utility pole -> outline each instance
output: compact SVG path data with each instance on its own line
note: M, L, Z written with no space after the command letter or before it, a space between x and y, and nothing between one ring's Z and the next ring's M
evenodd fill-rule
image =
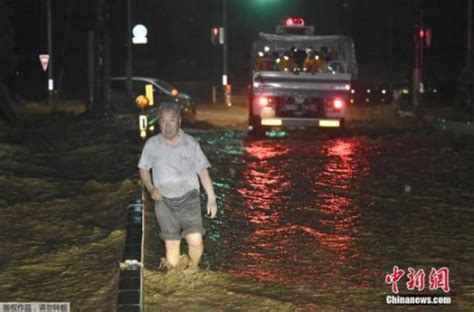
M228 36L227 13L227 0L223 0L223 4L222 8L223 10L222 14L223 18L223 70L223 77L222 81L223 87L223 101L224 105L230 106L230 88L227 87L228 83L228 59L227 61L228 55Z
M423 93L423 83L424 77L423 73L424 63L423 57L424 59L424 49L425 31L423 19L423 11L420 12L419 41L419 52L418 50L419 56L419 70L420 72L418 92L421 93L419 94Z
M414 56L414 65L413 74L412 93L412 97L413 105L416 109L419 105L419 89L420 75L419 60L419 56L418 49L419 51L419 46L417 30L415 29L415 35L414 41L415 39Z
M466 71L469 72L471 71L470 66L471 68L472 56L472 0L468 0L468 10L467 15L468 13L467 20L468 18L467 29L467 44L466 63ZM472 105L472 101L471 90L468 86L467 89L467 103L470 108Z
M421 104L421 98L420 94L422 93L423 89L423 50L424 46L423 39L424 41L425 31L423 21L423 14L421 10L420 12L419 23L415 25L414 34L414 58L413 81L413 93L412 91L413 99L413 105L416 110Z
M126 75L127 98L129 102L132 98L132 75L133 71L132 56L132 0L126 0L127 19L126 40L127 52Z
M466 67L470 68L471 64L472 52L472 0L468 0L468 14L467 19L468 17L467 34L467 46L466 63Z
M388 74L388 80L387 78L389 92L391 92L392 88L393 80L393 47L392 43L393 29L393 7L389 9L388 24Z
M48 73L48 106L53 108L51 109L54 115L57 111L56 103L53 99L54 93L53 95L54 90L53 69L54 57L53 59L52 28L52 0L47 0L47 42L48 40L47 47L47 52L49 56Z
M109 45L110 44L108 32L109 12L108 0L97 0L95 10L95 23L93 27L89 32L88 39L88 55L89 59L88 63L89 71L89 104L87 113L93 118L105 118L110 111L108 91L110 74Z

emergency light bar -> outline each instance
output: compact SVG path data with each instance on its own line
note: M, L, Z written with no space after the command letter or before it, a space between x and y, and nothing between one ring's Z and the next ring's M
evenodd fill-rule
M312 26L307 26L305 25L305 21L303 18L299 18L289 17L284 22L279 25L276 26L276 34L283 35L287 34L306 35L313 35L314 33L314 27Z
M298 27L305 26L305 22L304 19L300 18L295 18L289 17L291 18L287 18L285 24L288 27Z

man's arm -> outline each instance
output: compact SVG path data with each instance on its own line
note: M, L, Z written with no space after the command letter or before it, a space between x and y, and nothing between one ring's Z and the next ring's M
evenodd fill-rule
M162 196L158 189L152 183L150 171L145 169L140 169L139 172L140 177L142 182L147 190L150 194L153 200L161 200Z
M207 213L210 214L210 217L213 218L216 216L217 210L216 198L212 182L212 180L207 169L206 169L199 173L199 175L200 179L204 189L205 189L207 196Z

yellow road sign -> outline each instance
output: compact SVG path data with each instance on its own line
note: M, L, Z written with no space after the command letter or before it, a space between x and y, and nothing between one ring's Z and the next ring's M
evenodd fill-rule
M153 85L151 84L146 84L145 87L145 94L149 101L149 105L151 106L154 105L153 89Z

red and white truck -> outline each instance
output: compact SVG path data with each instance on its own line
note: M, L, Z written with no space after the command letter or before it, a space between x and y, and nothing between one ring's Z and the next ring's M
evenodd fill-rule
M302 19L289 18L284 25L278 25L275 34L259 33L252 47L252 58L253 70L248 92L249 121L248 130L251 135L261 135L274 128L313 127L342 127L351 89L351 82L358 72L353 41L350 37L342 35L320 36L314 34L314 27L305 25Z

